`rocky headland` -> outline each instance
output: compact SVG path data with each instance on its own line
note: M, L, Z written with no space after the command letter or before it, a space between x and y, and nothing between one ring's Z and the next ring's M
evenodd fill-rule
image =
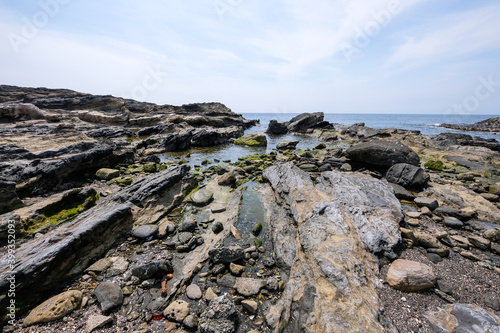
M322 143L304 150L296 149L297 141L282 141L268 154L250 154L234 162L207 161L190 169L188 148L233 144L261 147L268 144L265 135L243 133L257 121L247 120L218 103L164 106L107 96L95 96L71 91L0 86L0 240L3 254L0 258L0 298L3 332L427 332L500 332L500 142L447 132L433 137L401 129L371 129L361 123L350 126L326 122L322 113L302 114L285 123L270 122L268 135L298 133L318 138ZM186 151L183 159L163 161L157 155L171 151ZM9 242L15 234L15 248ZM15 310L8 309L14 298Z
M472 124L465 125L447 124L442 124L439 126L453 129L464 131L477 131L496 132L500 132L500 118L491 118Z

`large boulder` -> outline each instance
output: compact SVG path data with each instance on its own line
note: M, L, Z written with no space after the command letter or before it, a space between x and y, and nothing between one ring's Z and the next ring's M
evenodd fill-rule
M316 112L314 113L304 113L294 117L288 122L287 126L289 132L293 132L304 133L309 129L320 123L324 120L324 112Z
M436 282L437 278L432 269L432 268L426 265L413 261L401 259L396 259L390 266L388 271L386 280L390 286L396 289L404 291L416 291L425 290L433 287Z
M282 135L287 133L288 132L288 128L286 124L284 123L280 123L276 120L271 120L266 131L266 133L274 135Z
M421 188L425 186L427 182L427 179L424 173L424 170L417 166L405 163L399 163L394 165L390 168L386 174L386 178L390 183L394 183L402 186L405 188Z
M376 141L365 142L348 148L346 152L346 156L353 161L365 164L388 167L392 166L399 163L405 163L416 166L420 166L420 160L417 154L407 146L398 141L390 141L374 140Z

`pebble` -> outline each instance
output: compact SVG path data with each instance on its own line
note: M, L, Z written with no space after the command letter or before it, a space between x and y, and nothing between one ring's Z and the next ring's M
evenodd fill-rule
M239 265L232 263L231 262L229 268L231 272L231 273L238 276L242 274L245 270L245 266Z
M221 222L217 222L212 225L212 231L216 234L217 234L223 231L224 229L224 227L222 223Z
M92 332L97 329L102 327L113 322L113 321L112 317L108 316L98 315L93 315L88 318L86 325L85 332L88 333Z
M208 287L205 293L205 299L208 301L210 301L218 297L217 296L217 295L211 287Z
M253 314L256 314L258 309L258 304L256 301L250 300L243 300L241 303L242 306L248 311Z
M194 300L200 299L202 296L202 292L199 286L195 284L192 284L187 287L186 292L187 297Z

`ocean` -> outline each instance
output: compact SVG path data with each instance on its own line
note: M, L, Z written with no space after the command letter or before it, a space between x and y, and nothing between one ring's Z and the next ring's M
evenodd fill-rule
M461 124L471 124L479 121L498 116L488 115L431 115L427 114L413 115L379 114L325 114L325 120L334 123L339 123L343 125L351 125L357 123L364 122L366 126L374 128L394 128L412 130L419 130L422 134L435 135L444 132L463 133L484 138L500 140L500 135L484 132L464 132L444 128L437 126L442 123ZM236 162L238 158L254 154L262 154L271 152L281 140L298 140L297 149L313 148L322 141L306 135L292 135L288 134L283 136L271 136L267 135L268 143L267 147L248 147L231 144L205 148L193 147L183 152L171 152L160 155L162 161L171 160L185 160L190 166L201 165L204 160L210 165L231 163ZM281 122L287 121L297 115L289 113L242 113L246 119L260 119L260 125L247 129L245 133L264 133L271 119L275 119ZM334 146L342 146L341 141Z

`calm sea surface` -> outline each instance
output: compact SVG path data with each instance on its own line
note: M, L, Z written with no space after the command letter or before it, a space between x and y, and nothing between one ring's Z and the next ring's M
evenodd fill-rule
M339 123L343 125L351 125L357 123L364 122L366 126L374 128L394 128L412 130L418 130L427 135L436 135L443 132L463 133L484 138L500 140L500 135L484 132L464 132L438 127L441 123L460 124L471 124L486 119L499 116L487 115L430 115L426 114L416 115L372 114L325 114L325 120L334 123ZM268 143L267 147L247 147L228 144L216 147L202 148L192 147L188 151L168 153L161 155L162 160L185 160L190 166L199 165L206 159L210 165L217 164L227 164L223 161L237 162L238 158L253 154L262 154L271 152L275 148L277 143L283 140L299 140L298 149L314 148L320 141L312 137L297 135L271 136L267 135ZM244 113L243 116L247 119L260 119L260 125L248 129L246 133L264 133L270 120L275 119L281 122L287 121L297 115L288 113ZM338 141L334 146L343 146Z

